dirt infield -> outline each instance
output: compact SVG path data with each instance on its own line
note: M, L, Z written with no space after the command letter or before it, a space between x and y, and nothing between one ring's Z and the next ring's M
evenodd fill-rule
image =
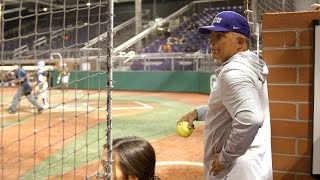
M96 111L82 118L75 118L74 112L62 118L59 109L55 111L54 109L48 110L41 114L34 116L32 110L29 109L28 102L24 102L20 109L22 113L19 115L7 116L6 111L7 105L2 106L2 123L12 122L16 123L1 129L1 143L2 147L0 151L1 156L0 163L0 177L3 179L16 179L31 169L36 165L49 157L50 153L55 152L81 134L85 132L88 127L92 127L104 120L106 116L105 111ZM203 145L202 137L203 127L201 126L196 129L191 137L186 139L174 135L152 142L157 154L157 162L160 163L157 167L157 174L163 179L203 179L201 161L202 163ZM127 95L134 96L134 95L159 97L185 103L194 106L202 105L207 103L207 95L191 93L148 92L114 91L112 95ZM95 172L98 162L95 162L86 167L82 167L58 177L54 177L51 179L82 179L86 176ZM119 114L130 114L138 111L122 110L118 108ZM61 101L61 99L51 99L49 104L54 104ZM8 91L9 95L14 95L16 89L10 88ZM124 106L130 107L135 105L123 103ZM105 108L105 106L96 105L96 108ZM6 105L11 99L1 103ZM90 116L90 122L86 117ZM141 111L146 111L146 109L141 109ZM76 123L76 128L72 125ZM79 103L85 103L80 100ZM90 104L88 103L83 106Z
M156 151L157 162L158 162L164 165L157 165L156 172L159 177L164 180L199 180L204 179L203 172L203 167L198 165L203 162L203 125L194 130L193 134L188 138L182 138L174 135L152 142L152 144Z
M182 138L176 135L173 135L151 142L156 152L157 163L156 170L156 175L158 176L163 180L200 180L204 179L202 163L203 161L203 124L195 129L192 135L188 138ZM208 95L203 94L187 93L156 92L117 91L113 95L138 95L160 97L185 103L196 107L201 105L205 105L207 102ZM88 165L88 166L79 168L74 171L71 171L61 176L50 178L53 179L82 179L86 176L93 175L100 165L98 161Z
M192 135L188 138L182 138L176 135L172 135L155 141L151 143L155 149L158 164L156 168L156 174L163 180L199 180L204 179L203 172L203 167L198 165L198 164L203 162L203 124L195 129ZM142 94L146 96L157 96L184 103L189 104L195 107L207 104L208 95L203 94L187 93L158 92L133 92L120 91L116 93L124 95L128 93L133 94Z
M155 141L151 143L155 150L157 159L156 174L158 176L163 180L200 180L204 179L203 172L203 168L200 164L202 163L203 159L203 126L199 126L199 127L195 129L192 135L188 138L182 138L176 135L172 135ZM92 163L87 166L79 168L74 171L71 171L63 175L51 178L49 178L53 180L64 179L83 179L87 176L93 175L99 166L99 161Z

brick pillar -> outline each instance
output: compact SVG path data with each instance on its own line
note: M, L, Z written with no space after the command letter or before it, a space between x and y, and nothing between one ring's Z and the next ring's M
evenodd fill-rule
M268 77L271 118L272 143L273 159L274 180L293 180L312 179L311 174L312 168L311 164L312 160L311 156L312 148L312 122L313 108L312 104L313 98L313 39L314 41L312 19L320 19L320 12L295 12L293 13L273 13L263 14L263 32L262 36L263 44L263 58L268 65L270 72Z

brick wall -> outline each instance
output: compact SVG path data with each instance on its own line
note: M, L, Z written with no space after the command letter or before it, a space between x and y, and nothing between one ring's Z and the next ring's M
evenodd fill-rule
M313 80L313 39L314 41L312 19L320 19L320 12L295 12L293 13L279 13L265 14L263 17L263 58L268 65L270 72L268 77L271 118L272 143L273 159L274 180L303 180L314 179L310 176L312 169L312 160L311 156L312 148L312 118L313 112L312 108L313 94L312 84Z

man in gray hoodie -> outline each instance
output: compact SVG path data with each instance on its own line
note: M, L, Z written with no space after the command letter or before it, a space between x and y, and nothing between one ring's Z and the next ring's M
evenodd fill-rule
M185 121L189 122L189 128L193 128L193 120L204 121L204 171L206 180L272 180L271 134L270 129L270 119L268 93L266 78L268 71L266 63L249 50L250 27L247 21L243 16L232 11L224 11L216 15L211 26L200 27L197 31L201 34L210 34L211 38L210 42L212 58L220 60L222 65L216 70L217 79L212 89L207 106L199 107L183 116L178 122Z

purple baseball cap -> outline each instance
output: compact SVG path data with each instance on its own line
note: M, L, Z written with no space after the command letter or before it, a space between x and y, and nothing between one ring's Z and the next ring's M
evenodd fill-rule
M210 34L212 30L213 31L232 32L240 33L241 34L247 37L250 37L250 27L246 18L239 14L233 11L222 11L216 15L213 21L211 26L207 26L199 27L197 31L201 34Z

